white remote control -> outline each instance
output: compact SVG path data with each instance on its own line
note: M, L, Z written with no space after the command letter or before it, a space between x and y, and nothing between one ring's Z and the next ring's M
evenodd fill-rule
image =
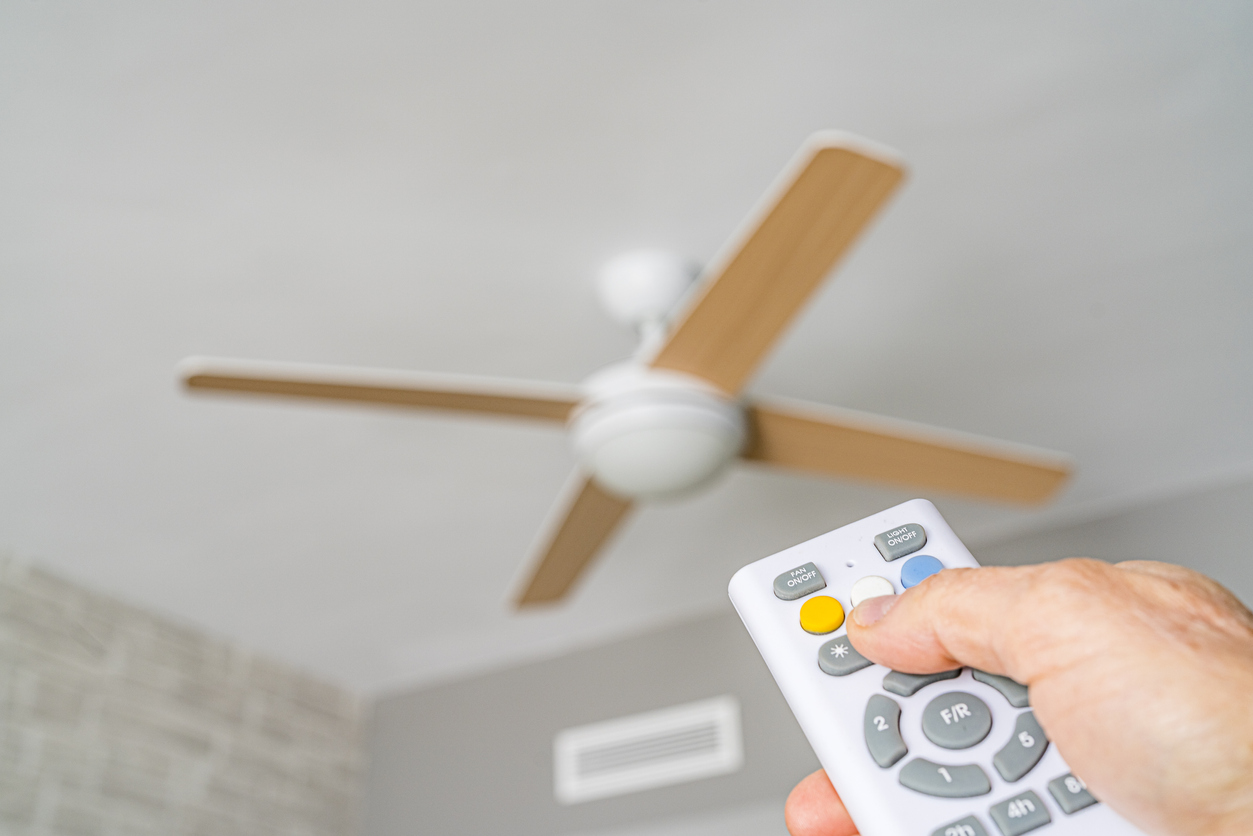
M863 599L903 591L945 567L978 567L977 562L930 502L917 498L741 568L730 581L729 596L862 836L1016 836L1037 831L1062 836L1143 836L1141 832L1093 797L1048 741L1030 709L1028 689L1009 679L967 669L925 676L906 675L872 663L854 650L843 629L844 615Z

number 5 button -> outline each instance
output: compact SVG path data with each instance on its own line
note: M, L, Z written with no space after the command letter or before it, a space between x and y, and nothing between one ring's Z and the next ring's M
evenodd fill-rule
M1048 740L1035 718L1033 712L1025 712L1018 717L1011 741L994 756L993 765L1004 780L1011 783L1017 781L1033 769L1040 760L1048 746Z

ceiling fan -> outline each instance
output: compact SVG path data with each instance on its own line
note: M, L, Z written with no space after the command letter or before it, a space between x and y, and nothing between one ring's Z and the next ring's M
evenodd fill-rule
M661 252L633 252L610 263L600 277L601 300L612 315L636 325L642 340L634 358L596 373L578 386L399 371L193 357L180 364L181 379L189 389L324 399L515 416L566 424L581 464L554 514L514 602L519 606L556 602L566 595L636 502L690 491L708 482L735 458L830 475L1023 503L1042 502L1058 491L1070 473L1070 461L1062 455L868 415L795 402L747 401L737 396L778 337L902 180L904 168L894 151L838 131L812 135L741 230L694 285L695 274L680 258Z

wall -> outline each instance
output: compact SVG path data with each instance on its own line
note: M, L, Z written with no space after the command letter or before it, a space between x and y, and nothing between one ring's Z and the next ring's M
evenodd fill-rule
M725 613L553 659L381 699L374 708L369 747L371 765L367 788L365 832L371 836L406 833L508 834L562 834L616 828L632 834L646 832L631 825L685 817L695 819L659 833L714 833L699 822L701 813L722 819L721 833L735 833L725 825L727 814L759 825L772 819L782 833L782 803L793 784L818 764L729 603ZM741 702L746 765L738 773L566 807L553 800L551 745L554 733L563 728L724 694L735 694Z
M345 836L356 831L363 709L356 697L292 669L84 589L28 565L0 559L0 832L14 836L149 834L201 836Z

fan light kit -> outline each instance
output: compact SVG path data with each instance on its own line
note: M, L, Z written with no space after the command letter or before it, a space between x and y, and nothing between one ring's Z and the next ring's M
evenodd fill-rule
M655 500L693 491L710 482L736 458L834 476L1018 502L1042 502L1056 493L1070 474L1070 460L1059 454L849 411L796 403L748 401L738 395L769 349L900 182L904 169L895 153L868 141L835 131L812 136L742 229L699 278L688 261L660 250L629 253L607 263L599 278L600 300L611 317L636 327L641 343L634 359L598 371L579 386L424 373L191 357L179 366L188 389L323 399L496 414L566 423L580 466L542 539L515 601L520 605L555 602L567 594L637 501Z
M686 374L653 370L634 363L623 363L598 372L584 383L586 396L569 421L575 451L587 472L612 492L634 499L662 498L688 491L711 480L740 452L747 434L741 405L703 381Z

